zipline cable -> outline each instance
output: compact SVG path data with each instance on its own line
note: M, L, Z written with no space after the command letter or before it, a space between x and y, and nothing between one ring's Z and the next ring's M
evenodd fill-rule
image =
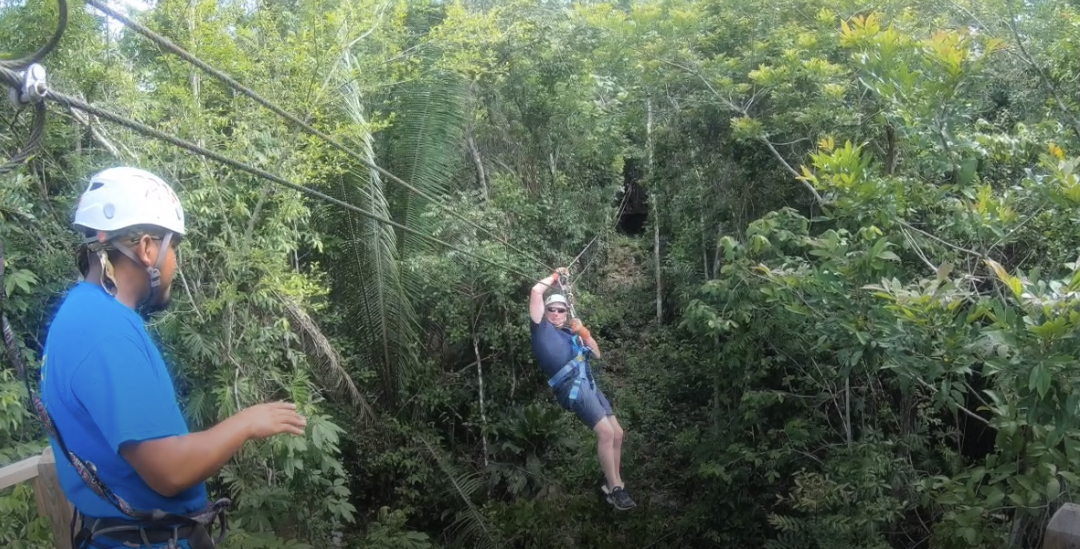
M501 239L490 231L459 214L443 202L399 178L390 172L368 160L331 137L270 102L254 91L240 83L225 73L211 66L175 44L167 38L134 21L98 0L85 0L86 4L93 6L155 43L199 68L268 109L298 126L306 132L325 141L340 151L358 160L368 167L377 171L392 181L403 186L445 209L449 213L473 227L480 230L512 250L550 270L555 270L541 260Z
M44 101L38 101L33 104L33 117L31 123L31 132L25 144L6 162L0 165L0 176L4 175L18 167L31 158L40 145L44 132L46 112L46 107Z
M574 308L575 302L573 291L573 284L568 281L564 286L562 277L561 276L558 282L566 297L571 319L576 317L576 313ZM601 232L596 235L574 258L566 267L569 279L569 270L604 233ZM624 194L620 202L620 206L615 215L615 222L610 229L614 230L627 202L628 194ZM589 261L574 277L580 277L592 265L593 261Z
M0 177L16 168L32 157L35 150L39 148L44 132L46 113L47 109L44 102L40 100L45 87L44 70L32 66L43 59L54 50L66 29L68 22L68 8L66 0L58 0L59 17L56 30L48 42L33 54L20 59L0 59L0 67L14 71L25 71L25 75L12 84L10 95L12 102L20 109L29 104L33 110L30 134L25 144L7 161L0 165Z
M155 129L106 110L90 105L79 99L49 89L45 94L44 98L99 117L144 135L164 141L193 153L204 156L231 167L313 196L355 212L372 220L390 225L409 233L441 245L447 248L490 264L495 267L531 280L535 278L516 269L498 263L455 246L433 236L427 235L389 219L380 216L311 188L290 181L259 168L253 167L187 141L174 137ZM0 66L0 82L13 86L20 84L18 74Z
M617 226L620 217L625 208L629 194L627 192L621 200L619 208L614 216L615 220L610 230L614 230ZM578 261L597 239L605 233L598 233L593 239L572 261L567 267L568 268ZM576 276L582 276L588 268L592 265L593 261L589 261Z
M582 250L567 266L568 269L577 262L581 257L592 245L601 235L599 232Z
M68 19L68 12L66 0L58 0L59 14L57 29L49 41L36 52L21 59L0 59L0 67L6 68L17 71L23 70L35 63L39 62L55 49L67 27Z

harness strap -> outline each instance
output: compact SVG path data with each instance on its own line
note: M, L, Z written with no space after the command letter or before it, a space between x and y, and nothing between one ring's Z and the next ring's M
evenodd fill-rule
M103 542L96 542L94 538L106 538L113 542L107 546L114 546L118 542L131 547L144 547L167 542L172 546L176 546L180 540L187 540L192 549L212 549L221 543L227 532L227 520L225 508L230 502L226 499L221 499L203 510L187 515L159 512L148 520L135 521L119 518L98 518L81 515L77 510L73 516L72 526L73 532L77 516L81 521L81 529L71 537L73 549L85 549L89 547L104 547ZM221 533L216 539L212 538L213 523L217 521L221 521Z
M584 381L589 380L590 387L594 387L594 381L588 368L588 364L585 357L591 350L582 343L579 335L574 335L570 341L574 349L575 357L565 365L554 375L548 381L549 386L554 388L568 380L576 371L576 375L573 378L573 384L571 388L569 397L571 401L576 401L579 395L581 386Z

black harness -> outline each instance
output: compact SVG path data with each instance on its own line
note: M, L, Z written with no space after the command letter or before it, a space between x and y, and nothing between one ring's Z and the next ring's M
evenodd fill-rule
M110 548L122 543L130 547L149 547L156 544L167 543L169 548L176 548L181 540L186 540L192 549L213 549L222 542L227 532L227 521L224 509L228 504L228 500L219 500L202 511L191 515L179 515L159 512L159 517L150 522L113 518L99 518L83 515L76 510L72 518L71 536L73 549ZM216 538L211 537L214 521L221 521L220 535ZM111 543L94 542L99 538L107 538ZM80 528L76 530L76 523L80 524Z

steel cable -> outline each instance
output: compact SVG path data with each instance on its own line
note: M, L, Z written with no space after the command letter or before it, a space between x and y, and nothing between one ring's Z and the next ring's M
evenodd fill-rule
M33 116L31 124L31 132L25 144L7 161L0 165L0 176L4 175L20 166L34 155L35 151L40 147L44 132L46 112L46 106L44 101L38 101L33 104Z
M316 190L293 182L259 168L253 167L182 139L170 135L112 112L90 105L80 99L50 90L45 97L49 100L96 116L127 128L138 133L161 140L193 153L204 156L231 167L295 190L302 192L355 212L372 220L390 225L414 235L489 264L503 270L530 279L534 278L514 268L503 265L401 224L390 219L385 218ZM14 74L0 67L0 80L6 80Z
M555 270L541 260L501 239L493 233L454 211L451 207L434 197L399 178L390 172L368 160L331 137L270 102L254 91L240 83L225 73L213 67L175 44L167 38L132 20L98 0L85 0L87 4L95 7L155 43L199 68L268 109L298 126L308 133L325 141L340 151L359 161L368 167L377 171L385 177L436 204L458 219L483 232L510 249L550 270Z

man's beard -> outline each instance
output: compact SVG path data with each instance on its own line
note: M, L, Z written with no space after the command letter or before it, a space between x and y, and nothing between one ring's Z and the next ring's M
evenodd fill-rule
M172 299L170 288L159 289L159 292L149 300L138 307L138 312L142 317L147 318L155 314L165 311L171 305Z

